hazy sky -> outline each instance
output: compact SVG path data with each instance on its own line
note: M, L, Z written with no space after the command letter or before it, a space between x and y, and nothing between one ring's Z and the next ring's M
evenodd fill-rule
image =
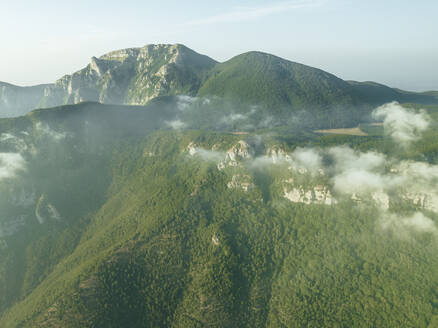
M223 1L115 0L20 0L10 1L0 0L0 80L20 85L27 85L52 82L64 75L80 69L87 65L91 56L98 56L115 49L140 46L152 43L180 43L220 61L226 60L242 52L256 50L267 52L295 61L326 70L344 79L371 80L410 90L438 90L438 0L318 0L272 1L260 0Z

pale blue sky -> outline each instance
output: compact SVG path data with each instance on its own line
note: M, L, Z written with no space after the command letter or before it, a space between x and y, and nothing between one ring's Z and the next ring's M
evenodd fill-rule
M85 66L92 56L98 56L115 49L140 46L151 43L182 43L198 52L208 55L221 62L245 51L256 50L268 52L295 61L326 70L344 79L371 80L410 90L438 90L438 0L298 0L288 1L244 0L202 1L78 0L73 1L53 0L20 0L10 1L0 0L0 80L21 85L53 82L64 74L71 73Z

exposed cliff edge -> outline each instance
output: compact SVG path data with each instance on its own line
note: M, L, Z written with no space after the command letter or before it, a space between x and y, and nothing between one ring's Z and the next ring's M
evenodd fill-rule
M63 76L52 86L46 87L41 105L45 107L56 106L62 104L72 104L87 101L94 101L111 104L143 105L153 98L159 96L180 94L195 95L200 86L203 77L216 63L213 59L199 54L180 44L170 45L164 44L148 45L141 48L132 48L113 51L98 58L92 57L89 65L83 69L70 75Z

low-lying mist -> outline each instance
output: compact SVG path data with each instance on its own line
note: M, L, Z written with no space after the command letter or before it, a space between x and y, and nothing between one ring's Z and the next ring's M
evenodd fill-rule
M293 129L308 129L325 128L348 127L357 125L361 122L374 120L369 114L372 108L359 107L357 108L337 106L329 106L325 108L279 107L274 108L263 105L241 103L218 97L199 97L177 96L172 99L175 109L175 118L166 122L168 127L178 130L185 128L192 129L223 131L231 131L252 132L257 130L270 129L283 126L287 126Z
M424 110L415 111L394 102L376 108L372 113L373 118L383 120L384 133L391 139L391 154L386 154L376 150L362 151L355 149L348 145L299 147L289 152L276 146L266 150L264 154L257 151L257 146L253 142L249 142L247 154L242 154L242 165L249 170L269 170L276 167L284 167L292 172L308 175L310 180L323 181L318 184L327 183L327 187L334 196L332 204L354 200L357 206L371 205L377 208L380 215L379 224L381 228L397 230L400 234L407 231L430 232L436 235L437 231L435 220L438 213L438 164L404 158L404 154L412 149L417 143L422 141L423 136L434 122ZM219 162L235 156L243 150L212 150L192 147L192 153L205 160ZM265 135L257 135L259 141L265 139ZM401 207L400 204L410 204Z
M22 189L28 188L28 198L34 198L34 205L41 198L52 207L66 202L61 199L74 190L67 190L56 195L56 188L63 188L56 182L65 183L64 175L84 174L98 181L98 176L94 170L110 159L112 142L116 140L126 140L132 144L147 137L149 133L161 129L172 129L184 134L184 130L194 129L239 134L245 139L251 138L253 148L259 147L275 128L281 127L291 135L307 129L311 134L313 126L319 126L325 115L312 119L313 112L303 113L277 109L273 110L262 106L238 104L219 98L199 98L184 96L162 98L145 107L111 106L89 103L63 107L53 110L42 110L33 115L26 128L16 128L9 130L0 130L0 184L13 181ZM429 212L438 212L438 166L432 163L404 158L403 154L419 142L434 122L425 110L411 110L394 102L376 108L367 118L382 121L385 134L393 141L393 148L398 151L388 154L376 150L360 151L349 146L340 144L328 147L318 146L300 146L289 152L267 153L254 152L245 164L249 170L263 170L267 168L283 166L309 174L309 179L321 179L327 181L336 199L349 198L362 199L377 198L381 208L383 226L402 226L416 228L415 221L422 222L422 227L431 227L430 231L435 230L435 223L429 217ZM197 147L197 155L207 160L218 162L229 156L224 150ZM393 200L395 194L400 199L409 199L415 204L409 209L410 214L393 224L398 214ZM11 188L1 187L0 193L9 193ZM44 181L40 186L35 187L35 181ZM425 198L429 204L424 210ZM31 188L27 183L32 176ZM77 204L83 199L78 196ZM66 215L60 209L61 217ZM341 115L343 111L334 112Z

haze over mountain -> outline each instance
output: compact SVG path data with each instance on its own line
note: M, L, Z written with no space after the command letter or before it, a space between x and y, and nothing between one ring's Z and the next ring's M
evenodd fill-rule
M379 105L389 101L410 102L429 104L438 102L437 98L432 94L411 93L372 83L347 82L321 70L285 60L275 56L258 52L251 52L239 55L223 63L219 63L180 44L170 45L161 44L113 51L98 58L93 57L87 67L72 74L64 76L53 84L25 88L2 84L0 98L0 117L20 116L36 108L43 108L89 101L94 101L109 104L144 105L155 97L168 95L209 96L219 96L250 104L262 104L273 107L288 107L296 111L316 107L359 105Z
M41 85L30 87L20 87L3 82L0 82L0 117L12 117L21 115L39 107L42 98L44 94L45 89L51 85Z
M344 81L327 72L259 52L244 53L220 64L181 45L151 45L140 48L120 50L93 59L87 67L50 85L21 88L2 83L2 109L8 118L0 118L0 328L62 327L185 327L250 328L305 327L410 327L433 328L438 326L438 106L437 93L411 93L371 82Z

